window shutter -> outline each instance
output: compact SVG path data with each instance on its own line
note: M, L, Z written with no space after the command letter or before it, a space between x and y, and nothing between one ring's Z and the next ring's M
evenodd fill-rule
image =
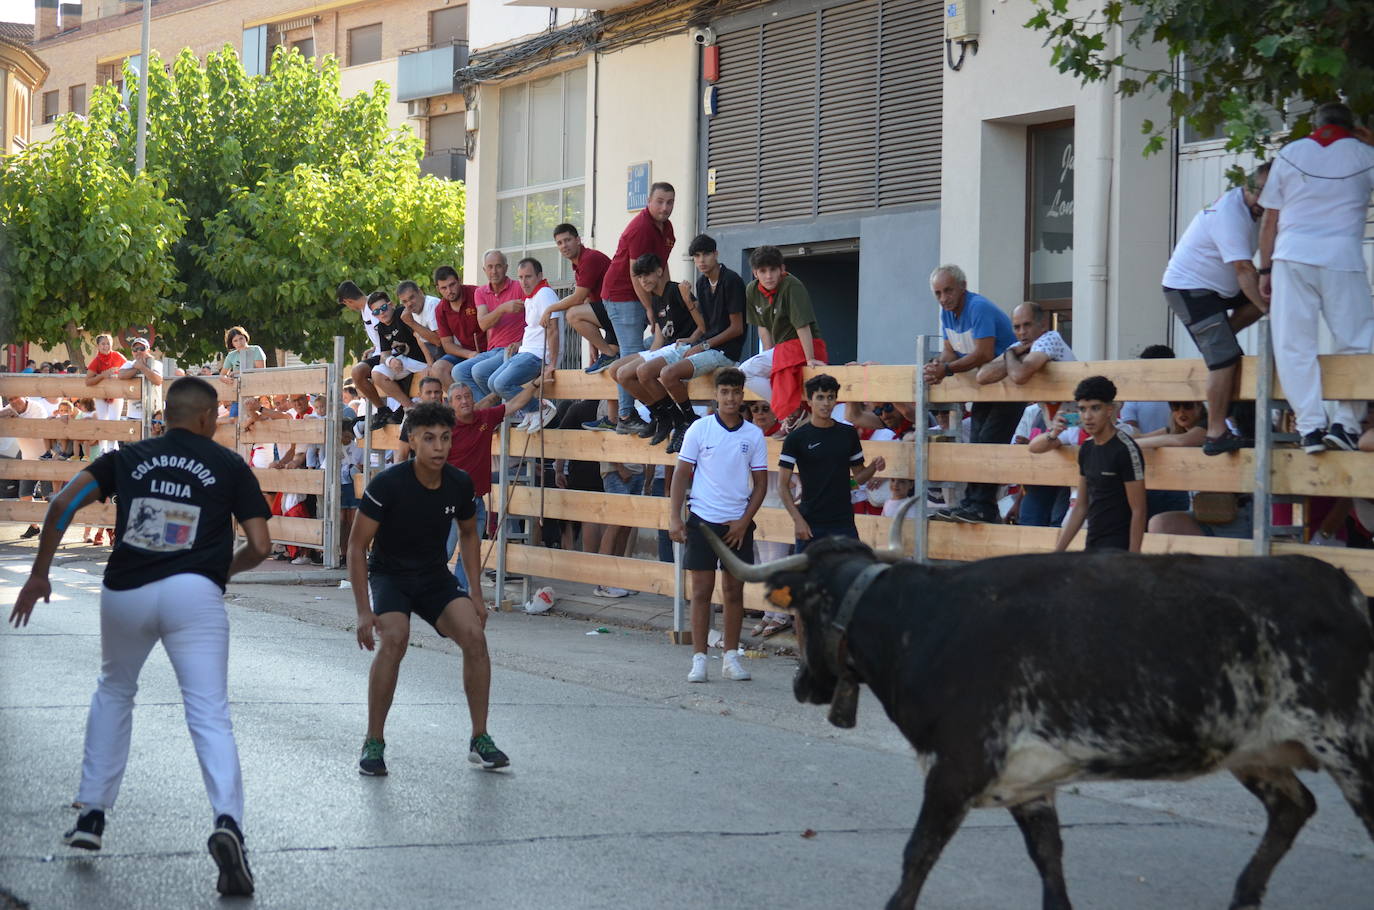
M708 166L716 170L716 193L707 196L707 222L713 225L751 223L757 220L760 44L761 29L757 27L721 36L719 40L722 79L717 83L720 111L708 124Z
M879 205L885 205L940 201L941 132L943 60L941 7L921 0L883 0L881 10L878 130Z
M759 220L780 220L811 216L814 212L816 169L817 69L816 14L809 14L766 25L763 32L760 111L769 126L760 134L759 175Z
M831 8L821 13L820 114L818 208L821 214L874 208L877 204L876 128L878 89L878 50L873 40L875 10L870 2Z

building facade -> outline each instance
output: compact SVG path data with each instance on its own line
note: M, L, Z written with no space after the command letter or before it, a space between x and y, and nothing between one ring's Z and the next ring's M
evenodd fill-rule
M31 142L31 126L34 101L48 74L48 67L29 45L31 30L28 25L21 23L0 22L0 156L20 152Z

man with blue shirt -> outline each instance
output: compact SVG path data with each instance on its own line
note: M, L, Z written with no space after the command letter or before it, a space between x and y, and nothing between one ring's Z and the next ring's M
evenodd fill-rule
M1000 307L981 295L968 291L966 277L959 265L948 264L937 267L930 277L931 290L941 308L940 320L944 340L942 352L923 368L926 383L934 386L955 373L975 371L1017 343L1010 319ZM1010 442L1024 407L1017 402L975 402L972 409L971 443L1006 444ZM939 520L967 522L996 522L1000 518L996 504L997 484L969 483L962 502L955 508L936 512L932 517Z

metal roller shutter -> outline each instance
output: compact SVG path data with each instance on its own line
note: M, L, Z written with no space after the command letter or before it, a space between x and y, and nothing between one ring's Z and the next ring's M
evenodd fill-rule
M820 214L874 208L878 203L875 123L878 109L878 55L873 44L875 3L856 3L821 11L820 139L818 145L818 206Z
M762 51L761 110L770 125L761 135L759 220L777 220L811 216L814 212L816 189L816 89L818 80L817 17L813 13L764 26Z
M719 41L722 74L730 74L718 82L719 112L710 122L708 136L708 166L717 170L716 192L707 197L707 220L712 226L757 222L758 198L759 119L759 88L761 28L756 27L722 36Z
M939 200L943 63L942 54L942 22L938 6L923 0L883 0L881 18L878 130L878 162L880 205L888 205Z

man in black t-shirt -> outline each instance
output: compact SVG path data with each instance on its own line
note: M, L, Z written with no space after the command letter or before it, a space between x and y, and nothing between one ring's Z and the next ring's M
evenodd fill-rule
M712 374L721 369L736 366L741 358L745 332L745 284L740 275L720 263L716 241L708 235L700 234L692 240L688 250L698 271L694 295L705 326L703 338L685 352L686 356L674 363L664 365L656 378L668 395L663 414L677 426L668 429L676 434L668 450L671 454L679 450L686 427L696 418L689 399L687 382L696 376ZM655 444L663 438L656 432L652 438ZM666 421L660 417L660 433Z
M256 479L243 459L213 441L217 419L217 390L202 379L187 377L172 382L165 400L166 433L102 455L69 482L48 508L33 566L10 617L15 626L25 626L38 598L47 601L52 591L47 574L60 539L77 510L97 500L116 499L117 520L100 599L102 670L88 716L80 788L75 802L82 808L75 827L63 836L67 845L93 851L101 848L105 817L116 801L128 756L132 710L140 671L152 649L160 640L176 672L215 822L207 847L219 867L218 891L225 895L249 895L255 890L239 823L243 816L242 780L227 698L228 622L222 597L228 577L256 566L269 553L268 509ZM234 551L233 519L240 523L248 542Z
M628 421L622 418L616 432L627 433L633 432L655 444L667 438L677 424L673 416L677 410L657 378L664 366L682 361L705 333L705 325L687 282L676 285L668 283L665 264L655 253L646 253L635 260L631 267L633 279L650 302L654 321L654 335L649 350L620 359L609 370L622 389L647 406L652 420L647 424L635 419Z
M452 521L458 521L460 551L467 579L480 579L480 545L473 485L467 473L447 463L455 418L453 410L442 403L426 402L409 409L404 426L415 456L378 474L365 490L348 544L348 566L357 612L358 646L376 652L371 668L368 693L368 728L359 765L361 775L386 776L384 727L396 686L400 663L408 648L411 614L418 615L461 648L463 655L463 683L472 723L469 761L491 770L509 765L508 757L496 747L486 729L491 670L484 630L487 614L479 589L470 597L447 567L446 541Z
M796 539L795 552L801 553L813 540L829 536L858 537L850 495L850 478L860 485L866 483L879 471L885 469L885 461L880 455L866 466L858 432L853 426L836 422L832 416L840 388L838 381L828 374L820 374L805 381L804 390L812 412L812 421L785 436L779 460L779 489L784 506L793 519ZM790 478L794 469L798 472L802 488L800 505L790 496Z
M1105 377L1095 376L1080 381L1073 394L1078 403L1081 428L1088 437L1079 448L1080 479L1076 501L1066 520L1056 543L1056 551L1066 550L1087 516L1088 524L1086 550L1111 549L1140 552L1146 525L1147 501L1144 479L1145 463L1141 451L1133 439L1115 429L1116 386Z

